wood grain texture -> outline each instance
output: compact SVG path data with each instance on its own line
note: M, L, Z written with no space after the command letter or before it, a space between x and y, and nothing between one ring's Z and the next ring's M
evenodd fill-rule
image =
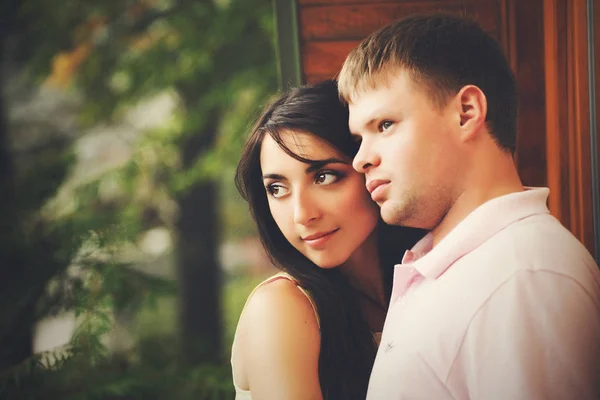
M348 53L363 39L374 31L385 25L410 14L439 11L454 12L471 16L477 19L484 29L498 40L504 49L508 52L508 36L504 29L508 24L505 9L507 0L469 0L465 1L446 0L442 1L421 1L367 2L349 4L339 1L331 2L327 5L313 5L317 3L299 2L299 29L302 72L304 82L313 81L314 77L336 77Z
M375 5L389 3L413 4L416 3L424 4L428 6L435 6L438 4L443 4L448 2L448 0L295 0L300 7L322 5L336 5L340 4L349 5L364 4ZM462 3L468 2L470 3L487 2L490 0L467 0Z
M595 96L596 108L596 139L597 149L596 147L597 154L598 168L596 177L600 185L600 0L594 0L594 46L594 56L595 78L595 90L596 98ZM592 204L596 209L597 214L600 215L600 204ZM600 244L600 237L596 237L596 242Z
M551 211L592 253L594 244L592 213L591 174L589 110L589 95L586 8L585 0L547 0L544 5L546 87L547 149L547 173L548 185L551 190L549 205Z
M510 64L515 74L519 95L519 110L516 160L520 176L525 185L532 186L547 186L546 169L546 122L544 66L544 47L543 0L530 0L526 2L514 0L507 3L507 24L503 29L508 37L508 51Z
M301 30L301 37L302 41L317 40L360 40L383 26L412 14L438 11L477 16L478 20L488 29L495 32L497 28L497 7L476 7L471 3L453 1L431 5L427 3L395 3L373 4L339 5L308 7L301 8L299 14Z
M353 40L348 41L316 42L309 42L304 45L301 50L302 58L302 63L304 76L313 75L335 76L339 71L347 55L352 49L358 45L359 41Z
M299 32L303 80L311 83L335 77L349 52L368 34L393 21L414 13L441 11L463 13L476 18L484 29L499 41L515 74L519 90L518 146L516 156L517 165L524 184L534 186L549 186L551 190L549 205L551 212L585 244L588 249L593 250L593 235L591 189L591 165L589 131L589 112L585 0L439 0L435 1L381 0L298 0ZM596 0L596 79L598 98L598 114L600 118L600 0Z

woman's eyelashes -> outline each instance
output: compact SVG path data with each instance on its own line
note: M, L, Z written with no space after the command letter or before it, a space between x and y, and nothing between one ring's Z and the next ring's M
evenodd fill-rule
M315 183L321 185L328 185L333 184L341 180L345 175L339 171L331 170L323 170L315 173Z
M343 172L334 170L320 170L315 173L313 179L314 184L323 186L332 185L341 181L347 175ZM265 188L269 196L275 199L279 199L286 196L290 192L290 188L281 182L273 182L265 185Z
M289 189L281 183L275 182L276 183L271 183L266 185L265 188L268 194L272 197L276 199L280 198L286 195L289 191Z

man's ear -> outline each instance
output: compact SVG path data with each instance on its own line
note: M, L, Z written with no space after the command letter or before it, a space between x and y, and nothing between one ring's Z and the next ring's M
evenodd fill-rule
M466 85L457 93L456 98L460 105L460 122L461 138L465 141L472 139L485 125L485 123L487 112L487 98L480 88L474 85Z

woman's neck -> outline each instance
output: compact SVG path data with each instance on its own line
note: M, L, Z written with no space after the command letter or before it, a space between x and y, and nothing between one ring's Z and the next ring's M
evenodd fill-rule
M376 232L374 231L367 239L352 255L344 264L339 267L341 272L344 274L350 285L362 295L385 308L387 308L387 301L385 296L382 273L380 263Z

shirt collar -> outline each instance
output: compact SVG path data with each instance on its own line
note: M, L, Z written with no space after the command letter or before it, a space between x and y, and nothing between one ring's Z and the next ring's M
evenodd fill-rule
M420 240L414 245L412 249L406 251L404 255L402 260L402 264L408 264L413 263L417 260L421 258L432 250L433 246L433 235L430 233L428 233Z
M433 235L429 233L404 255L401 266L409 266L413 268L427 279L436 279L444 273L455 261L472 251L492 236L512 223L536 214L548 214L549 211L546 204L549 193L549 188L534 188L526 187L524 191L507 194L490 200L475 209L464 219L445 237L433 248Z

